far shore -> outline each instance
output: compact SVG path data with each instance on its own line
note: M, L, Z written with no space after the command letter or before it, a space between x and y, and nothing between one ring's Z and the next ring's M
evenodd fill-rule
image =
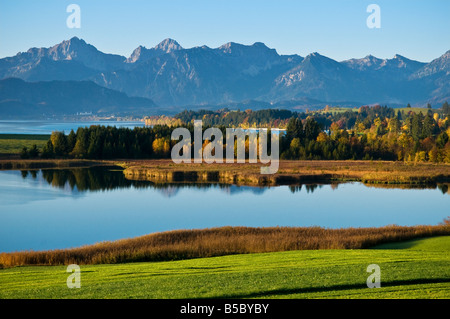
M205 164L175 164L170 160L137 160L123 162L124 172L126 178L134 180L148 180L156 183L173 182L221 182L230 184L253 185L257 186L272 185L291 185L307 183L324 183L357 181L370 184L407 184L411 185L445 183L450 182L450 164L445 164L375 161L321 161L315 160L311 161L297 160L291 161L281 160L277 174L267 175L260 174L261 164Z
M309 161L301 160L293 161L281 160L277 174L267 175L260 174L260 168L262 164L239 163L227 164L174 164L171 159L113 160L52 159L1 159L0 164L0 170L66 169L71 168L83 168L97 166L119 166L123 168L125 177L131 180L145 180L157 183L202 183L206 182L211 183L217 182L229 184L260 186L292 185L310 183L359 182L376 185L435 185L439 183L450 183L450 164L438 163L425 163L390 161L355 161L351 160L341 161L323 161L315 160Z

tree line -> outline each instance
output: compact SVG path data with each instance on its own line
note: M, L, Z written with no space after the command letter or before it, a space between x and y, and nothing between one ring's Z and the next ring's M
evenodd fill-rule
M283 142L281 158L288 159L335 160L392 160L426 162L443 162L450 163L450 144L449 140L450 132L449 109L446 101L439 113L429 109L424 112L396 111L392 108L376 106L372 107L361 107L357 112L349 111L335 114L323 113L314 118L321 127L323 131L311 130L309 119L293 118L288 121L286 134Z
M124 128L97 126L79 128L66 135L62 132L53 132L44 148L40 151L35 147L22 150L21 157L108 159L170 158L172 148L178 141L171 140L172 130L177 127L185 127L193 134L193 119L203 119L203 130L213 126L221 129L225 138L225 127L236 126L251 121L266 125L283 122L287 131L281 136L280 151L281 159L328 160L386 160L444 162L450 163L450 132L449 107L446 101L440 110L426 109L422 112L398 110L384 106L362 107L355 111L335 112L325 109L320 112L300 113L283 110L267 110L246 112L183 111L178 118L183 124L171 125L167 124L148 127Z

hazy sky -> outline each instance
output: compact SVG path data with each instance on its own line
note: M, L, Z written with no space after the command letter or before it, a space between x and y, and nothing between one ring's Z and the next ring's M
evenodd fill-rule
M339 61L351 58L359 58L371 54L380 58L391 58L397 53L412 59L427 62L438 57L450 49L450 0L313 0L166 0L162 1L142 0L46 0L42 1L22 0L1 0L0 5L0 57L11 56L34 47L48 47L77 35L103 52L120 54L128 57L139 44L151 48L167 37L175 39L185 48L204 45L214 48L231 41L246 44L261 42L283 54L297 54L304 56L315 51ZM366 11L367 6L373 3L381 7L381 29L369 29L365 23L369 15ZM69 29L66 25L66 20L70 13L66 13L67 6L73 3L81 7L81 29Z

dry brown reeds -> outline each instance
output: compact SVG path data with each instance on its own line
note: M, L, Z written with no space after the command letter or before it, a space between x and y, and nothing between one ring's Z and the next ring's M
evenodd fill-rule
M0 268L27 265L95 264L175 260L237 254L270 252L296 250L337 249L355 249L368 248L382 243L403 241L417 238L444 235L450 235L450 225L444 224L435 226L388 226L376 228L362 228L328 229L317 227L275 227L261 228L239 227L226 227L197 230L180 230L157 233L134 238L96 244L77 248L43 251L29 251L6 253L0 253Z
M260 164L240 163L225 164L205 164L175 164L170 160L130 160L124 163L125 170L124 174L127 179L138 180L149 180L155 182L178 182L182 181L197 182L221 182L233 184L252 185L274 185L295 184L312 182L357 181L372 184L385 184L406 185L450 183L450 164L419 163L380 161L300 161L280 160L279 169L275 175L260 175Z

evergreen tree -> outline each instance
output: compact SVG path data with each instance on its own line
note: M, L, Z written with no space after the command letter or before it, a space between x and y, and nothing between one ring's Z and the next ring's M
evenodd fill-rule
M447 101L443 103L442 108L443 113L444 117L450 114L450 107Z
M423 122L422 138L423 137L430 137L433 135L434 131L434 120L432 116L428 114L425 118Z
M309 118L306 120L304 134L305 134L305 138L311 140L316 140L317 137L321 131L320 125L312 118Z
M36 144L33 144L29 151L28 152L28 156L31 158L35 158L39 156L39 151Z
M298 118L290 118L290 119L287 125L286 132L286 137L287 137L289 141L291 141L295 138L303 139L303 126L302 121Z
M414 140L417 141L421 138L422 134L422 124L423 124L422 120L423 116L421 112L413 115L412 121L411 124L411 134Z
M54 153L52 141L49 139L43 149L41 156L44 158L50 158L54 157Z
M67 137L67 143L68 147L67 152L70 153L74 149L76 142L76 135L74 131L72 129Z
M21 151L20 153L20 157L23 159L25 159L29 158L29 155L27 147L24 146Z

